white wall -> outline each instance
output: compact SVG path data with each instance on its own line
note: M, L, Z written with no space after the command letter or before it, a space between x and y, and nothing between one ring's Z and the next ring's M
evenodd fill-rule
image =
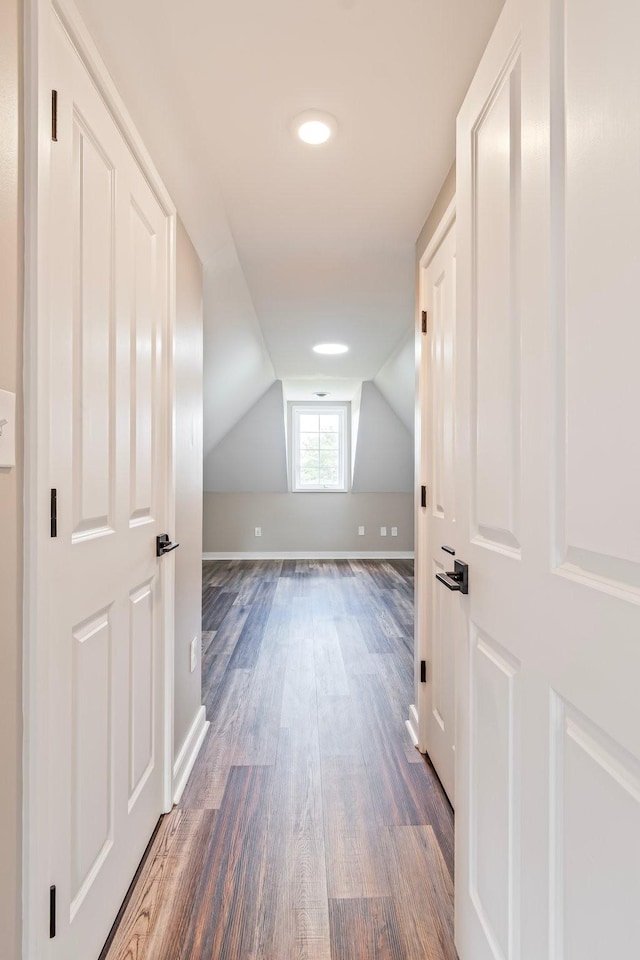
M203 382L202 359L203 319L202 291L202 269L199 259L182 223L178 220L176 258L176 328L174 349L175 393L176 512L174 538L181 544L175 555L176 587L175 606L174 727L174 760L179 753L201 704L201 676L200 657L194 672L190 668L190 643L195 635L200 649L201 626L202 480L202 394Z
M389 405L413 437L414 431L415 379L415 342L413 326L411 327L394 352L389 358L374 378L374 382Z
M266 492L287 491L287 470L284 404L282 382L277 380L263 395L234 427L204 459L204 486L207 491Z

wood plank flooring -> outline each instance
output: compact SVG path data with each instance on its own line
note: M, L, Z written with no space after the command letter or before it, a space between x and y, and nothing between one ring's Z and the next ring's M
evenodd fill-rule
M453 813L432 769L411 745L404 722L412 699L413 564L406 561L217 561L203 565L203 697L211 727L180 805L163 819L106 957L114 960L457 960L453 940Z

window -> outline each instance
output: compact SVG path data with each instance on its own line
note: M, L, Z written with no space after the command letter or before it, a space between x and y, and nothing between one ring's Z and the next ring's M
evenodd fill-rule
M292 487L294 491L347 491L347 436L348 432L347 405L307 404L292 404Z

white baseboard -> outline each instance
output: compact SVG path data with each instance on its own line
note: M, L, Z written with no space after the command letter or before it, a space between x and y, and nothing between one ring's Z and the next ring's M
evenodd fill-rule
M414 551L279 551L227 552L203 552L202 560L271 560L290 559L313 560L363 559L414 559Z
M418 731L419 727L417 710L415 705L411 704L409 710L409 718L405 722L412 741L413 745L419 749L419 742Z
M173 801L176 805L180 800L200 750L210 724L206 719L206 711L203 704L197 712L188 734L173 767Z

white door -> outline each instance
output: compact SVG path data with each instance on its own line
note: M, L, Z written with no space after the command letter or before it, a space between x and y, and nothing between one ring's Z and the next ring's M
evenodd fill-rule
M422 342L420 371L421 391L421 441L423 468L423 481L427 487L426 506L420 513L420 524L424 526L424 538L420 541L424 552L418 580L422 658L426 663L426 676L421 680L419 700L419 748L429 755L450 800L454 804L455 760L455 636L465 625L455 596L435 576L453 571L456 551L455 471L454 466L456 267L455 223L449 212L447 231L432 252L428 251L421 265L421 308L426 311L427 332Z
M637 956L640 942L640 572L640 442L634 414L640 406L638 295L640 252L640 6L633 0L598 3L587 0L508 0L458 120L457 235L458 239L457 432L459 555L469 566L469 594L456 597L469 625L460 650L457 693L456 794L456 937L461 960L586 960Z
M57 18L52 17L51 82L57 93L57 139L50 147L50 229L46 254L50 269L50 359L49 376L50 488L57 490L57 527L49 543L50 584L48 633L50 648L50 883L56 887L56 929L47 956L61 960L96 960L163 808L163 693L164 593L172 584L155 553L156 535L165 532L169 468L166 419L169 270L169 220L149 186L83 64Z

